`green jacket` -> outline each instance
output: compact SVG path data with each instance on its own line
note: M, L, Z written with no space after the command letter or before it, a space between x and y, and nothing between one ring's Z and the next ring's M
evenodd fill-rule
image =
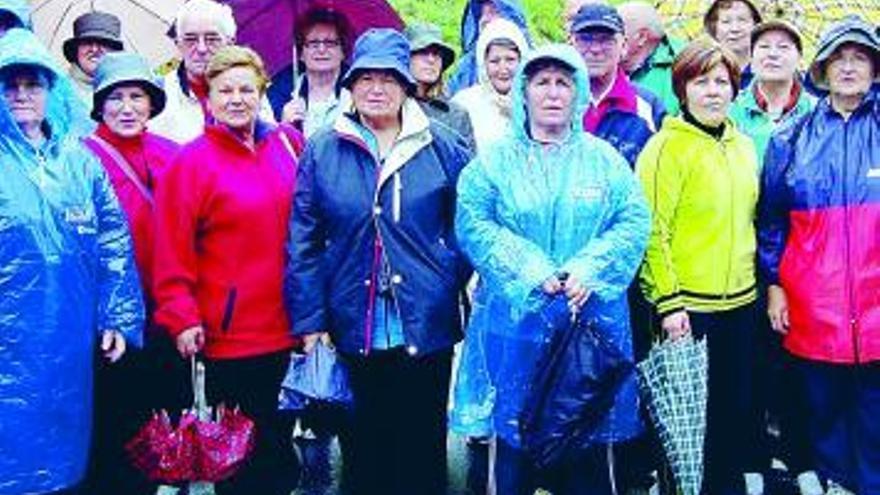
M756 300L755 265L756 243L754 221L758 190L757 160L752 141L728 121L723 136L718 140L679 117L667 117L661 129L647 144L637 161L637 171L652 211L652 230L641 274L642 289L661 315L683 309L699 312L712 312L732 309Z
M668 115L677 115L679 111L679 102L673 90L672 77L672 67L675 57L684 48L684 43L678 40L664 37L655 50L642 65L630 75L631 81L643 88L655 94L663 103Z
M753 139L758 158L759 171L762 167L765 152L771 136L779 126L789 120L796 119L810 111L815 105L815 98L804 89L801 90L797 103L793 108L779 119L774 121L767 112L758 105L755 94L755 81L739 95L733 104L730 111L730 117L741 131Z

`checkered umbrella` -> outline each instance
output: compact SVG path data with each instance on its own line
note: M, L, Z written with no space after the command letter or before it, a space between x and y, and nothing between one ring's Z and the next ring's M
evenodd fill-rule
M766 19L778 18L787 20L801 30L805 45L805 60L811 60L820 35L829 24L849 15L857 15L874 24L880 24L880 1L876 0L754 0L755 4L761 11ZM691 39L703 34L703 17L712 0L654 0L655 5L665 20L667 29L672 36L684 39Z
M706 339L695 340L690 337L676 341L668 340L656 346L645 360L637 365L641 391L661 442L680 494L685 495L699 495L703 477L703 446L706 425L707 385L708 365Z

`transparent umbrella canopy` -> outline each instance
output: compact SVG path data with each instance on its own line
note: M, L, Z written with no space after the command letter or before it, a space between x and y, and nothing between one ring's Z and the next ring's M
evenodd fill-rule
M755 4L761 11L766 19L779 18L789 21L801 31L804 41L805 60L810 60L815 52L816 45L821 34L829 24L846 16L855 14L874 24L880 24L880 0L755 0ZM704 33L703 17L712 1L709 0L655 0L655 5L665 20L668 32L673 36L682 39L692 39Z
M107 12L116 15L121 20L123 41L127 50L138 52L154 66L160 66L175 57L177 52L172 40L165 35L171 25L178 10L185 0L30 0L35 34L49 46L49 50L66 66L62 51L63 42L73 36L73 23L76 18L87 12L95 10Z

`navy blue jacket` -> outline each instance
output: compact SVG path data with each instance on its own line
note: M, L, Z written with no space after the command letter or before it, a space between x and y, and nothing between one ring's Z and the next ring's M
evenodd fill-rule
M462 338L459 298L471 272L469 266L456 247L453 224L458 174L471 158L463 141L441 125L430 122L413 98L404 103L402 132L380 168L351 115L342 115L331 128L319 132L308 143L300 163L290 229L289 262L285 291L294 333L298 335L327 331L342 353L369 353L378 278L377 253L382 253L391 272L390 285L402 325L406 349L412 355L423 355L449 348Z
M634 168L636 160L647 142L659 128L666 113L664 105L659 98L649 91L636 86L638 112L634 113L620 109L612 108L605 114L594 134L612 145L625 158L632 168Z

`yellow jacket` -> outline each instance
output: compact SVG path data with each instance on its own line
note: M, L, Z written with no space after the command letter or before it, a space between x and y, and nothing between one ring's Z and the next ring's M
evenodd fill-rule
M709 312L733 309L756 300L755 267L756 235L754 226L755 208L758 195L757 156L751 139L739 132L730 120L726 123L723 135L718 140L679 117L667 117L660 131L647 143L637 162L637 171L652 211L652 230L641 274L642 287L648 299L654 303L661 316L683 309L698 312Z

